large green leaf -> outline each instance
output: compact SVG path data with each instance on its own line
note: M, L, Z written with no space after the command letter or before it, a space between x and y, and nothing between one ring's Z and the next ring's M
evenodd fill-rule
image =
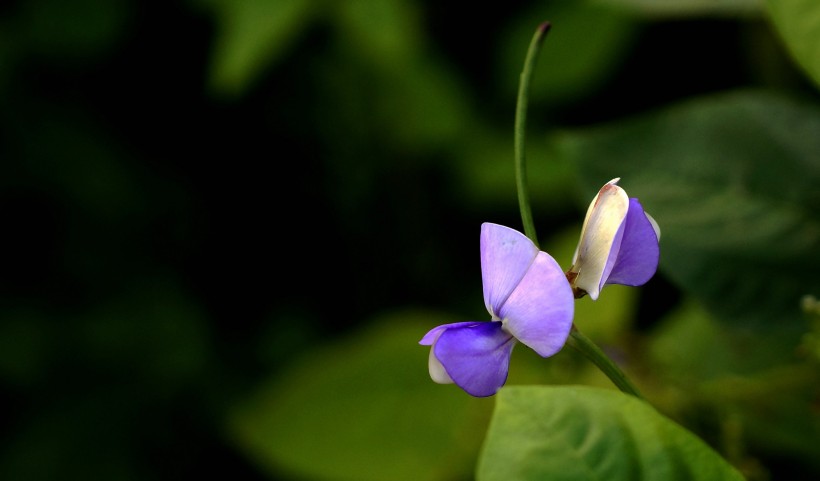
M308 352L280 376L268 382L234 409L230 427L241 448L263 467L278 476L291 476L297 479L367 481L468 479L472 472L494 400L473 398L454 386L437 385L430 380L427 369L429 348L416 343L434 323L454 321L440 314L415 312L397 314L383 318L371 328L355 333L352 337Z
M615 177L622 177L621 184L631 196L637 196L661 226L661 266L671 279L700 299L723 320L783 327L803 326L799 301L803 294L820 292L820 202L817 185L820 181L820 112L815 105L757 92L737 92L700 99L659 112L611 125L568 133L562 140L565 154L577 163L586 195L578 201L584 205L602 184Z
M495 411L479 463L477 477L478 481L593 480L663 480L743 480L741 475L697 437L660 414L643 401L616 391L585 387L549 387L524 386L504 388L499 392Z
M818 86L820 86L820 44L817 40L820 36L820 2L813 0L767 0L766 5L771 19L790 52L799 65L803 68Z

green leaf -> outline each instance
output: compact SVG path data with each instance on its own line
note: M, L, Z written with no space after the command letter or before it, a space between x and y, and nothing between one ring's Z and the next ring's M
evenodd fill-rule
M660 414L643 401L616 391L585 387L551 387L527 386L504 388L499 392L495 411L479 463L477 477L478 481L579 480L663 480L743 480L742 476L702 441L691 433Z
M794 59L819 87L820 85L820 45L816 40L820 35L820 3L815 0L767 0L766 4L770 18Z
M604 183L617 176L630 196L638 197L661 226L661 268L674 281L697 297L722 320L795 329L803 324L799 301L804 294L820 292L820 215L820 197L817 188L820 178L820 111L815 105L757 92L737 92L699 99L656 113L602 127L572 132L563 137L564 152L578 165L586 195L578 201L585 204Z
M211 62L210 87L219 94L235 95L241 93L266 68L273 64L305 27L314 13L314 2L310 0L245 0L241 1L221 0L214 5L214 16L217 22L217 30Z
M405 0L348 0L337 4L338 10L334 23L341 29L340 36L359 55L366 58L371 63L393 71L403 70L402 74L407 75L406 68L418 59L423 41L423 28L420 22L421 18L419 4Z
M470 477L488 421L493 400L473 398L453 385L439 385L430 380L427 368L429 347L417 345L420 338L436 324L454 321L441 314L416 312L397 314L381 319L370 328L328 346L317 347L289 367L282 375L270 380L236 407L231 418L230 428L240 447L252 458L274 475L289 475L299 479L369 481L449 480Z
M644 15L656 18L668 18L716 16L733 16L757 14L761 11L762 0L598 0L599 3L627 8Z

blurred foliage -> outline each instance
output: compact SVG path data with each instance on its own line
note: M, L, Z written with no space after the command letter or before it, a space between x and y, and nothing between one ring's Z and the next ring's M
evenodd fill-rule
M811 40L820 34L820 5L809 0L787 0L781 1L767 0L766 5L773 22L783 40L796 61L813 80L820 87L820 48Z
M727 16L731 17L747 15L756 15L760 13L763 0L627 0L598 0L603 4L616 5L655 18L677 18L719 16Z
M427 364L427 354L412 341L432 317L446 322L447 316L431 312L407 312L375 320L373 326L328 346L313 350L295 362L285 376L265 384L251 399L236 407L231 421L239 444L274 471L278 469L319 479L374 480L428 480L453 479L473 470L493 401L464 396L456 390L439 389L418 366Z
M529 122L528 169L535 219L544 249L568 267L587 205L594 191L614 176L661 223L662 270L642 289L608 286L598 301L578 300L576 324L621 363L659 413L630 405L624 409L661 426L662 440L691 439L660 413L696 434L752 481L820 477L818 317L812 300L820 296L820 192L817 21L820 9L809 0L653 0L523 1L466 9L421 0L283 0L159 2L30 0L2 6L0 18L0 212L5 228L0 296L0 392L5 408L0 435L0 480L163 480L217 476L249 480L472 479L495 399L472 399L453 386L435 385L427 376L428 349L416 344L427 329L449 320L487 320L481 298L478 233L483 220L519 227L512 163L513 120L518 79L529 37L543 19L553 24L533 79ZM569 349L545 361L521 345L514 352L506 397L527 384L587 384L590 388L554 388L550 401L591 420L622 400L602 374ZM567 403L578 392L590 393L585 404Z

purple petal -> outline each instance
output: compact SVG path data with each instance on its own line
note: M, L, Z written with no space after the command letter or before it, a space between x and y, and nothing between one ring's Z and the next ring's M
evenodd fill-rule
M441 334L445 330L451 328L474 325L480 323L476 321L468 321L466 322L460 322L441 325L434 328L427 332L419 342L420 345L430 345L434 344L436 340Z
M428 359L428 369L432 380L437 383L442 384L448 384L453 382L443 365L438 360L434 354L434 349L431 348ZM422 345L434 345L442 333L451 328L467 326L472 326L479 323L472 321L466 322L452 323L438 326L430 330L418 343Z
M495 318L510 295L524 276L538 253L537 247L523 234L513 229L492 223L482 223L480 242L483 290L485 305L489 313Z
M534 350L543 357L548 357L558 352L564 345L571 329L574 310L574 297L569 283L563 271L556 261L545 252L539 252L527 273L505 303L500 313L506 329L520 341Z
M605 282L607 284L621 284L631 286L637 286L645 284L656 272L659 260L659 238L655 228L645 213L638 199L631 198L629 208L623 227L623 236L614 266Z
M600 279L595 299L607 282L618 260L625 229L627 222L628 210L614 236L612 242Z
M481 322L447 328L441 333L433 347L434 354L452 380L467 393L477 397L492 396L505 382L507 377L510 357L515 341L511 335L503 331L501 322Z

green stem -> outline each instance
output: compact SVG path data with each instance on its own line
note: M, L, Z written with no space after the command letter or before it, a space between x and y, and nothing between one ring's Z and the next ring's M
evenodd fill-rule
M525 234L538 246L538 242L531 211L529 197L526 185L525 152L525 141L527 106L529 91L529 85L536 59L542 43L551 26L549 22L543 22L537 29L531 41L520 78L515 121L515 136L514 140L516 181L520 210Z
M644 399L638 390L629 380L616 364L596 345L573 325L570 336L567 343L586 357L594 364L623 392L634 396L640 399Z
M525 154L525 141L527 108L530 82L536 59L544 39L551 27L550 22L543 22L537 29L531 41L520 78L516 110L514 143L516 183L520 210L525 234L538 247L537 236L532 216L527 186ZM622 391L643 399L640 393L611 359L607 357L601 349L585 336L573 325L570 336L567 342L591 361Z

